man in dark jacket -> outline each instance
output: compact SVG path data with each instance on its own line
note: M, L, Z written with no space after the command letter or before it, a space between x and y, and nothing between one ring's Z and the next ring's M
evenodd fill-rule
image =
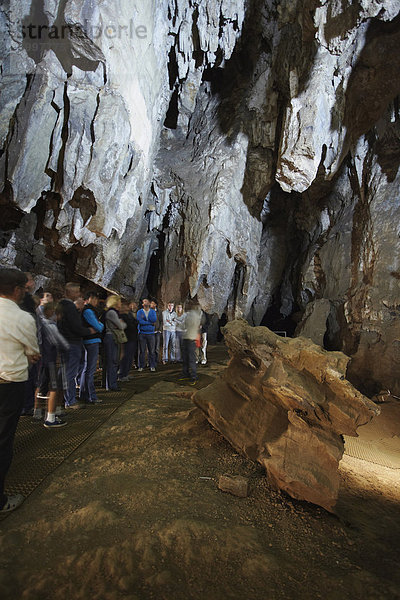
M25 293L22 301L20 305L20 308L25 311L30 313L36 320L36 304L33 297L33 293L35 289L35 280L30 272L25 272L25 276L27 277L27 282L25 288Z
M83 348L83 337L96 333L94 328L83 326L80 313L74 303L81 294L80 289L80 285L76 283L67 283L65 287L65 297L59 301L59 311L58 328L60 332L69 343L69 350L62 353L62 362L65 369L65 375L67 384L67 388L64 393L65 408L75 409L80 407L76 400L76 380L80 364Z

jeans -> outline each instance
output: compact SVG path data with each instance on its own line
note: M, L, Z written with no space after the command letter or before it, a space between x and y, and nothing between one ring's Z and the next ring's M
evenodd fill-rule
M160 331L156 332L155 333L155 361L157 365L159 361L159 354L161 342L161 339L162 335Z
M99 342L88 344L84 344L84 361L83 368L80 380L80 399L90 402L96 401L97 397L94 382L94 378L96 370L99 351Z
M13 445L17 426L24 402L26 386L27 382L21 382L1 383L0 386L0 509L4 506L7 498L4 494L4 486L6 476L12 461L13 451Z
M163 330L163 361L168 361L168 349L170 345L170 360L173 361L175 360L175 331Z
M137 355L137 349L138 347L137 340L131 340L133 341L128 341L123 345L124 349L124 354L120 362L119 375L120 379L128 376L130 370L131 370L134 359Z
M119 360L119 353L120 349L119 345L114 340L112 333L106 333L104 339L105 354L106 364L106 390L116 390L118 386L117 383L117 376Z
M83 344L80 342L70 342L70 346L67 351L63 352L63 361L65 366L66 386L64 393L64 402L66 406L70 406L76 404L76 378L79 370L83 348Z
M149 360L150 368L156 368L155 353L155 334L146 334L140 333L138 338L139 342L139 368L144 368L145 364L145 359L146 347L149 355Z
M82 375L85 365L86 356L85 355L85 347L83 344L82 349L82 351L81 358L77 374L76 379L76 386L80 386L80 383Z
M184 377L189 377L194 381L197 377L196 352L196 344L195 340L183 339L182 344L182 349L183 369L182 373Z
M183 331L176 331L175 346L175 357L178 362L182 362L182 349L183 335Z
M207 357L206 353L207 345L207 333L201 333L201 346L198 350L198 362L203 362L201 361L207 362Z

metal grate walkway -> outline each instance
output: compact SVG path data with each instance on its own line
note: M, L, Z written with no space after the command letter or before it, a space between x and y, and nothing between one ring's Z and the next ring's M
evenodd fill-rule
M117 392L109 392L98 390L98 397L102 399L102 403L94 405L89 404L77 411L69 411L66 416L67 426L54 430L43 428L43 421L35 422L32 417L20 417L14 444L14 455L12 464L6 480L6 494L20 493L27 496L77 448L86 440L124 403L134 395L134 386L128 384L129 387Z
M138 394L150 388L159 381L170 381L178 384L181 366L169 364L165 366L159 365L156 373L144 372L140 374L130 371L133 376L132 381L124 383L121 391L107 392L101 388L101 373L97 373L95 381L98 397L104 402L94 405L86 405L83 409L75 411L68 411L66 416L67 426L54 430L43 428L43 421L35 422L32 417L20 417L14 444L14 454L12 464L7 476L5 493L11 494L20 493L26 497L34 491L46 477L50 474L87 439L123 404ZM214 363L226 365L226 351L225 346L210 348ZM207 375L207 368L199 374L199 383L196 387L203 387L209 384L213 379ZM0 521L5 518L10 512L0 517Z
M349 436L345 436L345 454L350 456L356 458L393 469L400 469L400 437L396 436L370 441L363 440L359 438L354 438Z

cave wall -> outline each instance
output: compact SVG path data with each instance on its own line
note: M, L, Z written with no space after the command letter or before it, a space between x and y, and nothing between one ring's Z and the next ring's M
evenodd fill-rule
M1 264L14 264L35 274L38 286L79 276L104 287L137 298L143 293L156 294L162 302L196 296L207 312L245 317L257 325L272 305L285 318L312 319L327 348L343 350L353 357L350 368L355 383L369 389L381 385L397 389L399 274L398 202L400 55L400 22L398 1L376 0L228 0L9 0L0 6L0 144Z

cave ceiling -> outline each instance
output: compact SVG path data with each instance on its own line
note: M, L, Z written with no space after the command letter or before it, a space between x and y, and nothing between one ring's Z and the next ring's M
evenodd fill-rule
M101 0L9 0L0 6L0 177L1 229L0 263L32 271L38 287L61 284L73 278L138 299L143 293L157 296L162 302L196 297L206 312L245 317L252 324L264 323L289 330L319 330L324 346L351 354L354 377L360 384L396 386L392 373L400 367L398 319L400 266L399 186L400 136L400 21L398 0Z

